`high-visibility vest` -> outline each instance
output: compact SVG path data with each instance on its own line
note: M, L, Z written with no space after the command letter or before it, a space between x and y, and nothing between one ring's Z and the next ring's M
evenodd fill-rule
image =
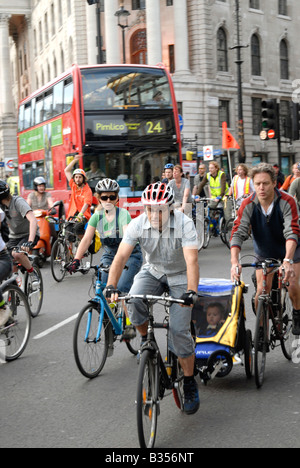
M247 195L250 194L250 181L251 181L250 177L246 177L246 179L244 185L244 191L243 195ZM237 187L239 176L237 175L235 176L234 177L233 184L234 194L234 198L237 199L238 192Z
M213 198L215 198L221 195L221 178L224 173L225 172L219 171L216 177L217 178L212 177L210 173L207 174L207 178L209 182L210 190L212 199ZM227 190L228 186L226 183L226 188Z

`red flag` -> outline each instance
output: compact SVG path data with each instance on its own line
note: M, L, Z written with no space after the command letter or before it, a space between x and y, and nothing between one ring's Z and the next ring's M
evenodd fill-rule
M222 148L224 149L228 149L232 148L236 149L240 149L240 147L235 139L232 135L227 128L227 124L228 123L224 122L222 124Z

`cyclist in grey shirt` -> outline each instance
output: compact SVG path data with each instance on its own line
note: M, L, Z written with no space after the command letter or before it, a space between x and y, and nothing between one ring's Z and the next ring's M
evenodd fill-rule
M24 251L29 252L37 243L39 239L39 230L37 221L30 206L28 204L21 196L12 196L8 186L4 181L0 180L0 202L2 210L5 212L9 229L9 240L6 246L17 263L20 263L32 276L32 284L35 288L38 286L39 280L35 274L34 270L31 263L26 255L22 253L17 253L13 250L20 247Z
M116 300L118 295L116 289L120 275L134 247L138 241L145 254L146 263L135 277L134 282L129 294L151 294L160 295L168 288L171 295L176 297L181 296L186 305L192 305L197 297L199 278L197 235L193 221L181 212L173 209L174 199L174 192L170 186L163 183L155 183L147 187L143 193L142 200L146 212L133 220L129 224L110 270L106 295L111 301ZM170 310L170 350L177 355L184 373L184 390L185 398L184 409L187 414L194 414L198 409L200 404L197 385L194 376L194 364L195 360L194 345L190 330L191 314L191 307L183 307L177 304L173 304ZM147 308L141 299L131 299L128 309L131 321L142 335L142 340L146 339L148 324Z

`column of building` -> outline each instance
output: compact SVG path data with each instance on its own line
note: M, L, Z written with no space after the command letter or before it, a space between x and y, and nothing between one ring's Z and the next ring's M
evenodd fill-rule
M9 20L11 15L5 14L0 14L0 83L0 156L2 160L8 159L15 159L17 164L16 123L15 112L12 92L11 69L9 39ZM4 172L3 168L0 168L0 176L4 177Z

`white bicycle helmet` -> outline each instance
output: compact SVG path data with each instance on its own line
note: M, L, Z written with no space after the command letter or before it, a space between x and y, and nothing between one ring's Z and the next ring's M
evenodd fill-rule
M114 180L108 178L104 178L98 182L95 188L96 193L101 194L99 193L106 192L114 192L118 193L120 189L119 184Z
M142 203L145 205L164 205L171 206L175 201L175 197L173 189L168 185L164 183L158 182L157 183L148 185L144 191L142 195Z
M46 181L44 177L40 176L38 177L36 177L33 182L34 188L36 190L37 190L37 186L41 185L45 185L46 188Z

